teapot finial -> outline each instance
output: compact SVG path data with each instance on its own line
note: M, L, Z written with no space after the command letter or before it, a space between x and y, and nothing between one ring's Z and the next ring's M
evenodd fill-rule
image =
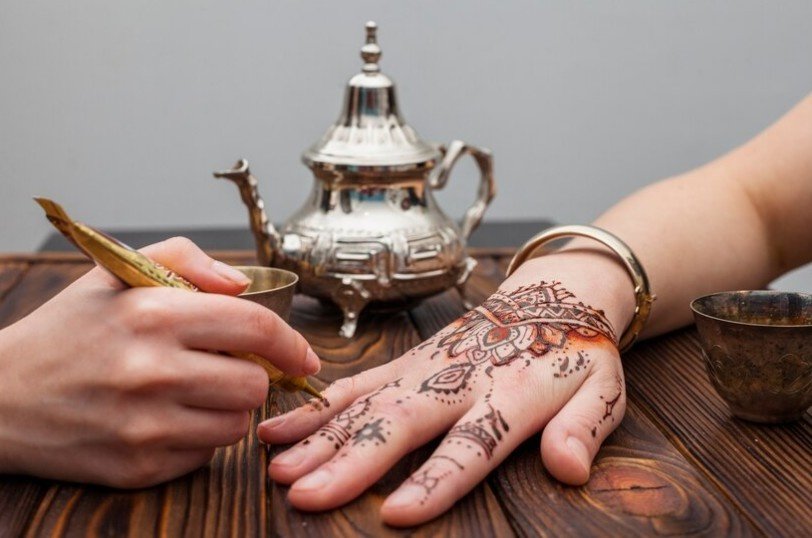
M361 47L361 56L364 62L363 71L366 73L375 73L379 72L378 62L381 56L382 52L380 47L377 43L377 25L374 21L370 21L365 24L366 32L366 44Z

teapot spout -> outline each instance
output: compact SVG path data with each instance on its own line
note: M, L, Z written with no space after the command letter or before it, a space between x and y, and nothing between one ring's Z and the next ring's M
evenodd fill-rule
M258 181L251 173L246 159L241 159L229 170L213 172L214 177L228 179L237 185L243 202L248 208L251 229L256 243L256 251L258 262L262 265L268 266L273 264L275 252L280 243L280 236L275 228L268 218L264 208L264 203L258 192Z

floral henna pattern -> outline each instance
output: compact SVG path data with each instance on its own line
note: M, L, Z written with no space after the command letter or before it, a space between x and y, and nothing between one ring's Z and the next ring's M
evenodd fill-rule
M479 364L488 361L497 366L508 364L523 354L528 353L533 357L540 357L551 351L564 349L572 333L589 339L601 336L615 343L616 339L614 330L603 312L576 301L574 295L557 282L541 282L537 284L521 287L510 293L496 292L483 304L465 315L454 324L451 332L440 339L438 347L447 349L450 358L464 356L470 364Z
M466 314L436 336L415 349L436 342L437 348L433 359L445 352L449 358L458 360L423 381L417 391L432 396L437 400L448 405L459 403L473 390L471 385L484 373L489 378L493 368L509 364L521 357L527 367L536 359L549 354L554 378L562 378L586 370L591 360L585 351L572 352L569 343L574 336L586 339L606 339L616 344L615 332L604 313L580 302L558 282L543 282L522 287L510 293L497 292L480 306Z

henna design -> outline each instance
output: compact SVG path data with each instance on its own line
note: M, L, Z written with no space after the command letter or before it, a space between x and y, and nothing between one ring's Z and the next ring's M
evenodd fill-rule
M598 425L602 424L610 417L613 423L615 419L613 412L616 405L619 401L623 392L623 379L620 374L616 374L615 379L617 387L617 394L611 399L606 399L602 396L598 397L604 402L604 413L601 419L598 420ZM592 437L595 438L597 434L597 426L592 428L591 433Z
M433 455L426 462L421 469L409 477L405 482L423 488L425 492L420 504L424 504L432 492L439 484L444 479L450 476L454 473L455 469L459 471L464 470L464 466L455 459L449 456L439 455ZM445 466L442 462L446 462Z
M472 386L483 373L493 382L492 368L509 364L521 357L525 368L530 367L533 360L549 354L554 378L564 378L587 369L591 361L587 352L578 350L573 357L569 343L572 336L587 339L604 338L616 343L615 333L604 313L575 300L575 296L559 283L543 281L537 284L521 287L511 293L497 292L480 306L466 314L415 349L421 350L436 341L437 349L431 357L433 359L445 353L450 359L461 359L435 373L423 381L417 391L448 405L459 403L473 390Z
M578 372L585 368L591 361L588 354L582 351L577 351L577 358L571 362L569 356L566 355L557 359L553 366L558 368L557 372L552 375L556 378L566 378L574 372Z
M366 441L373 442L376 447L386 442L386 435L390 435L392 431L384 430L384 421L387 426L391 425L391 421L380 418L379 419L369 422L362 426L353 436L353 445L355 446L360 444L362 447L366 446Z
M591 339L601 336L616 343L615 333L604 312L575 301L575 296L557 282L548 283L543 281L538 284L521 287L511 293L497 292L480 306L464 315L452 325L452 331L439 340L439 348L447 347L449 358L464 356L470 364L476 365L488 361L497 366L508 364L526 352L537 358L553 350L565 349L570 334L574 333L584 338Z
M329 422L321 427L318 431L318 436L333 444L333 448L337 450L353 437L352 430L354 425L368 415L370 411L373 399L388 389L393 388L400 387L401 378L384 385L366 397L356 402L337 415Z
M446 403L447 399L440 396L438 394L451 395L456 395L463 391L469 392L473 389L469 386L469 381L476 369L474 365L463 363L455 363L441 370L425 380L423 382L417 392L424 393L431 391L435 394L435 399L442 402ZM449 404L460 400L456 398L448 398Z
M446 437L446 442L461 445L466 442L466 448L474 448L474 444L478 446L477 456L484 455L486 459L491 459L494 451L499 442L503 439L503 435L509 431L509 426L503 417L500 411L494 409L489 403L489 412L482 417L458 425L451 429Z

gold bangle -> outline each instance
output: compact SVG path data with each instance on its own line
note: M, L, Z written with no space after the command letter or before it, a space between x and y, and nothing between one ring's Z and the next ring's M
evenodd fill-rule
M521 264L531 257L548 253L543 247L547 243L563 238L576 236L590 238L601 243L610 249L620 258L630 277L634 286L636 305L633 318L621 337L617 346L621 353L627 351L635 342L649 317L653 301L657 298L651 292L648 278L645 271L636 256L624 242L614 235L598 227L579 225L556 226L541 232L533 237L520 248L511 261L507 270L506 276L510 276Z

